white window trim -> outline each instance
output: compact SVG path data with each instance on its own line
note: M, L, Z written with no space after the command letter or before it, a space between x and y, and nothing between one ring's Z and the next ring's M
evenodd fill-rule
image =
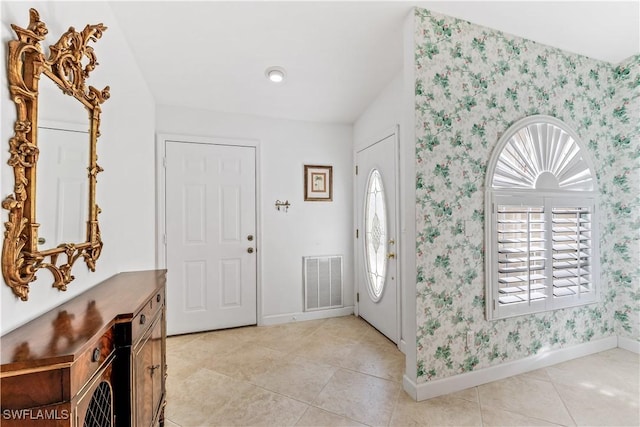
M509 189L492 187L493 177L498 160L507 142L521 129L533 123L550 123L562 129L571 135L580 148L580 154L587 164L592 176L594 189L597 189L596 176L588 153L577 135L562 122L552 117L536 115L520 120L508 129L498 143L487 167L485 206L485 240L486 244L485 259L486 294L485 299L487 320L494 320L596 303L600 300L600 270L597 190L591 191L558 190L552 189ZM498 203L528 206L545 206L545 247L548 252L544 270L545 298L538 300L503 305L498 302L500 285L498 287L498 239L496 209ZM590 231L591 249L589 258L590 262L591 291L585 294L561 297L554 297L552 247L552 211L553 207L573 207L588 208L591 216Z

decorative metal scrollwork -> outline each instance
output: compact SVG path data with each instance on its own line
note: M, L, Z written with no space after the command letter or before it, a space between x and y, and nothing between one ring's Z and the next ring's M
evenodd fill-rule
M8 70L9 90L17 112L13 136L9 142L9 165L14 169L14 192L2 202L2 207L9 211L5 229L2 257L2 273L5 281L17 296L24 301L28 300L29 284L36 279L36 272L44 267L53 274L54 280L53 286L63 291L74 278L71 272L76 260L81 257L92 272L103 247L98 222L99 207L96 203L96 177L103 169L98 165L96 148L99 132L101 104L110 97L109 86L101 90L86 85L86 80L98 64L94 49L88 44L98 40L107 28L102 24L88 25L79 33L71 26L50 49L50 56L46 59L40 44L48 34L48 30L35 9L30 9L30 22L26 29L12 25L18 39L9 40ZM61 244L54 248L40 251L38 247L38 223L36 219L36 182L39 151L38 146L38 83L43 76L52 80L65 94L73 97L83 104L88 112L90 155L88 167L89 193L89 213L87 221L85 242Z

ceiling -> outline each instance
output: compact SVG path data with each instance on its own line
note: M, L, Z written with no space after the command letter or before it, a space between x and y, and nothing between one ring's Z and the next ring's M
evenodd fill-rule
M614 63L640 52L640 1L579 1L557 2L525 1L436 1L416 2L394 1L287 1L200 1L196 2L172 1L114 1L110 3L120 27L127 38L141 69L158 104L205 109L216 111L320 122L353 123L376 96L402 68L402 26L413 6L419 6L586 56ZM283 84L269 83L264 72L270 65L286 68L287 78Z

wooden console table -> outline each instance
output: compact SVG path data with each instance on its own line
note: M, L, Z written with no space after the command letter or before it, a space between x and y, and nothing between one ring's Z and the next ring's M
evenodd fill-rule
M0 422L3 426L130 426L141 427L164 424L166 362L165 269L117 274L30 322L0 337L1 350L0 385L1 403Z

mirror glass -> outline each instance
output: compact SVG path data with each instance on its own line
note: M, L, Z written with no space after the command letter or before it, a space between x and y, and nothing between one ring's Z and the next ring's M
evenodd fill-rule
M40 250L55 247L63 243L78 243L86 241L86 223L88 219L88 185L87 166L89 162L89 151L90 143L88 129L88 114L84 106L73 97L65 95L46 75L42 75L40 81L38 110L38 144L40 152L37 167L37 202L36 209L38 221L40 225L38 232L38 242Z

